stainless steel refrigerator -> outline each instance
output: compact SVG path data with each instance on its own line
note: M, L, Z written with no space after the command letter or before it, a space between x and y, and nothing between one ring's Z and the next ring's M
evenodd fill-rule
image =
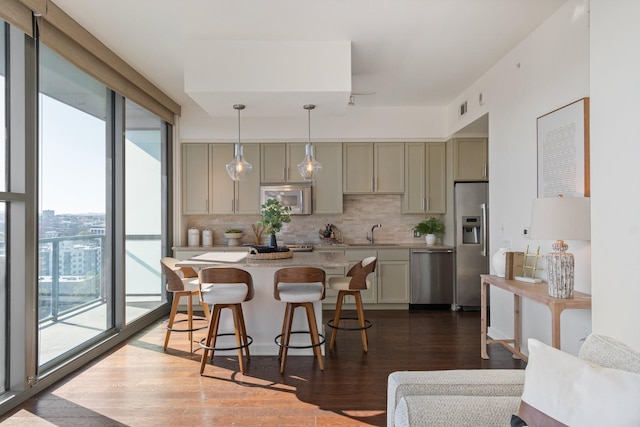
M476 308L480 306L480 274L489 274L488 235L488 182L457 182L454 187L455 203L454 207L455 217L456 272L455 293L455 303L457 308Z

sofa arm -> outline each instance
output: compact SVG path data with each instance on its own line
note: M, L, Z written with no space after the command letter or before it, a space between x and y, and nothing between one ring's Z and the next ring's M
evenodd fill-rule
M435 395L458 396L510 396L519 398L522 394L524 381L524 370L508 369L497 369L493 370L456 370L434 371L400 371L391 373L388 378L387 398L387 422L389 427L394 425L396 407L402 398L408 396L431 396Z
M408 396L401 398L395 410L394 427L452 427L490 427L495 426L506 427L510 426L511 416L518 413L520 402L520 396L472 396L423 395L419 396Z

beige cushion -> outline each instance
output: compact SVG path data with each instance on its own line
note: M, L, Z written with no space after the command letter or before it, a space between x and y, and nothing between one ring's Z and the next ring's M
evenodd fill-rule
M243 283L233 283L229 284L218 283L214 284L202 284L202 288L201 293L203 301L208 304L236 304L244 302L247 296L248 290L248 286Z
M282 282L277 284L280 298L281 301L295 303L320 301L323 297L323 285L321 282L315 283L288 283Z
M518 415L530 425L607 426L640 426L640 375L622 370L601 367L549 346L531 337L528 341L529 358L525 373L525 380L521 406Z
M352 278L347 276L345 277L333 277L329 278L328 283L329 288L337 291L344 290L349 290L349 286ZM366 280L366 289L369 289L372 283L368 280Z

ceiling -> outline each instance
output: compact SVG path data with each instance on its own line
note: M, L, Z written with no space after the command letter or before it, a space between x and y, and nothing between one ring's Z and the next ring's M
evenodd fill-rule
M343 108L447 106L458 96L561 6L566 0L181 0L119 0L99 1L53 0L57 5L147 78L185 108L200 107L185 91L186 46L192 41L293 41L312 42L349 41L351 45L351 91L338 101ZM267 116L280 114L273 108L248 108L244 114ZM257 94L247 91L238 93L237 103L251 105ZM317 99L293 100L298 115L302 104L328 102L319 93ZM220 96L221 107L231 116L236 114L227 96ZM347 106L350 93L355 105ZM281 67L289 67L288 61L281 61ZM263 65L256 60L258 72ZM269 95L276 99L278 92Z

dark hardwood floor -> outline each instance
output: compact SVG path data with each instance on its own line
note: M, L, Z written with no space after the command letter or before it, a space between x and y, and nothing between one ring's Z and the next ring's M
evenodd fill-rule
M208 365L204 377L199 375L200 350L190 355L188 341L173 335L168 352L163 351L164 321L149 327L124 344L0 418L0 424L11 426L319 426L386 425L386 385L388 374L398 370L490 369L525 368L525 363L515 359L501 346L489 346L490 361L480 359L480 312L424 311L369 311L365 315L374 324L369 330L369 353L363 353L358 332L339 332L336 349L325 356L325 372L321 371L312 357L290 356L285 375L280 375L277 357L252 356L246 375L239 374L236 357L215 357L214 366ZM325 322L332 317L333 311L324 311Z

